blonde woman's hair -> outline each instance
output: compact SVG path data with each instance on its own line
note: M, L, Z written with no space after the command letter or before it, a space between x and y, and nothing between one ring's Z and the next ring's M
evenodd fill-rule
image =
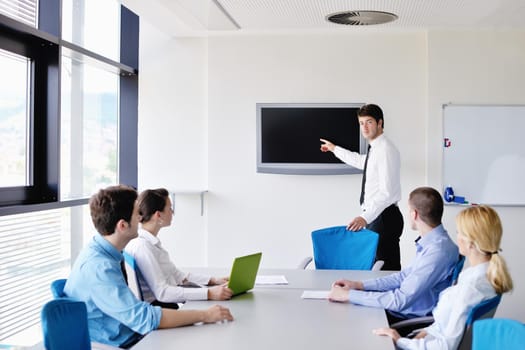
M509 291L513 288L513 283L504 260L500 255L500 245L502 234L502 225L499 217L496 211L490 207L485 205L480 205L467 208L459 213L456 219L456 223L458 231L474 244L478 251L490 257L489 266L487 272L487 276L489 281L499 295Z

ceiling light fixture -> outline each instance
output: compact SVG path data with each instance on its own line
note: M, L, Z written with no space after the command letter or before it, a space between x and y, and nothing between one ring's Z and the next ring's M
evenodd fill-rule
M333 23L347 25L374 25L387 23L395 20L399 17L392 13L380 11L345 11L331 14L326 17L326 20Z

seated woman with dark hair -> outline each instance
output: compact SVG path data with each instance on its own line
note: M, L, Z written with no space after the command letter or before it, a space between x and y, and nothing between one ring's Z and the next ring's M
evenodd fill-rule
M169 254L162 246L158 236L160 229L171 225L173 214L169 192L162 188L143 191L139 196L138 201L141 227L138 238L131 240L124 250L134 257L141 273L140 279L142 292L145 300L155 304L184 302L188 300L226 300L231 298L232 292L226 285L228 277L219 278L190 273L185 273L177 268L170 259ZM210 288L184 288L184 284L201 285L210 285Z

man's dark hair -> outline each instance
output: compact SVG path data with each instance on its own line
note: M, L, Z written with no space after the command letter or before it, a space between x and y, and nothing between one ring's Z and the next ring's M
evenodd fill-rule
M429 187L419 187L412 191L409 196L409 203L419 214L423 222L432 227L435 227L441 224L444 209L443 200L439 192L433 188Z
M152 216L156 211L163 211L166 205L167 200L169 193L165 188L160 188L158 189L151 189L143 191L139 196L138 200L139 212L141 216L140 223L148 222Z
M379 120L383 120L382 125L383 129L384 127L384 123L383 112L379 106L374 104L366 104L360 108L357 113L358 117L370 116L371 117L375 119L378 124Z
M135 203L137 198L137 191L129 186L121 185L111 186L100 190L90 198L89 204L92 220L95 227L100 234L105 236L114 233L117 222L122 219L130 223Z

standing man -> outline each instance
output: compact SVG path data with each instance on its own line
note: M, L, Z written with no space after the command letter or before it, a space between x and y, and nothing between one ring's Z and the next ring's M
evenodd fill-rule
M384 122L383 113L380 107L374 104L368 104L361 107L357 113L361 132L369 144L368 150L366 155L350 151L335 145L328 140L322 139L321 152L330 151L343 162L352 166L363 170L363 175L360 202L362 212L348 224L347 229L353 231L357 231L365 227L379 234L379 241L375 260L384 260L383 270L401 270L399 240L403 230L403 218L397 204L401 197L400 172L400 155L395 145L383 134Z
M127 285L120 266L123 261L122 251L130 240L138 236L137 230L140 216L138 212L137 192L128 186L113 186L101 190L91 197L89 204L93 223L98 232L88 246L84 248L77 258L64 288L66 296L82 301L86 304L88 315L88 326L91 340L123 348L130 348L147 333L158 328L173 328L201 322L208 323L234 320L228 308L216 305L204 310L178 310L162 308L137 299Z

